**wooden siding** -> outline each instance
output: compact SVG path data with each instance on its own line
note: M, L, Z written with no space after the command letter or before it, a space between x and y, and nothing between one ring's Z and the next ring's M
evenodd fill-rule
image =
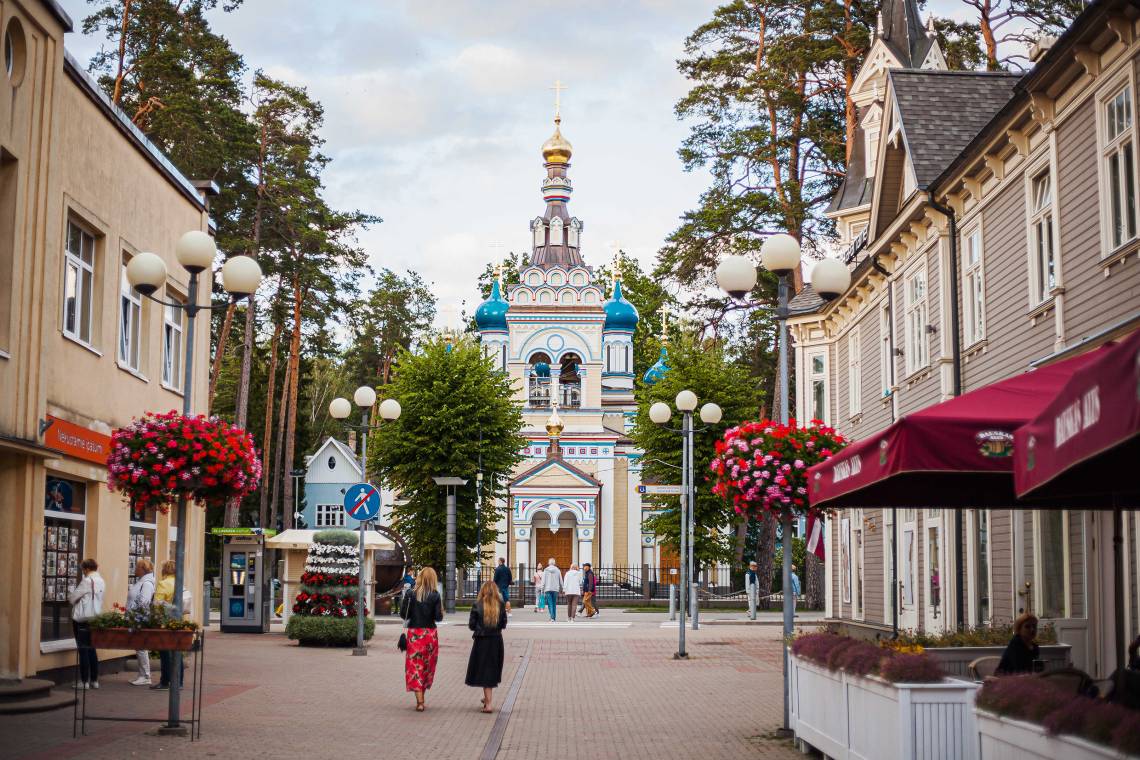
M1101 234L1096 205L1090 199L1099 198L1095 101L1091 96L1072 116L1060 125L1057 131L1058 172L1062 180L1058 186L1060 247L1063 283L1065 288L1064 323L1066 343L1070 345L1130 315L1135 315L1140 307L1140 260L1133 254L1111 268L1109 277L1105 277L1101 257Z
M1012 511L994 509L990 514L991 548L990 553L992 585L991 592L991 615L995 623L1009 621L1014 618L1013 593Z

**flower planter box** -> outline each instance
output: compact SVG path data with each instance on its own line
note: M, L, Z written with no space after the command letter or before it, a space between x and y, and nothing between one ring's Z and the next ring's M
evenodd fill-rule
M186 651L191 649L196 631L190 630L145 629L106 628L91 630L92 647L99 649L149 650L179 650Z
M981 647L933 647L924 649L925 653L937 659L945 672L951 676L970 680L969 663L978 658L989 656L1001 657L1006 646L983 646ZM1071 645L1067 644L1040 645L1040 657L1045 663L1045 671L1071 667Z
M1043 726L1000 716L983 710L975 710L975 719L980 736L981 760L1003 760L1010 758L1029 760L1100 760L1123 757L1112 748L1092 743L1078 737L1064 735L1052 736L1047 733Z
M946 678L942 683L895 684L873 676L859 676L840 671L835 672L792 654L789 665L790 693L790 724L798 742L804 743L837 760L857 759L878 760L978 760L978 742L973 705L978 684Z

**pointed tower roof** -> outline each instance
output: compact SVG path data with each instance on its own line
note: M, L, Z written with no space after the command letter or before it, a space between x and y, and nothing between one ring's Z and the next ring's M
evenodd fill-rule
M503 298L500 284L501 272L497 269L490 297L478 307L475 313L476 326L480 332L497 331L507 331L508 327L506 319L509 308L509 302Z
M604 307L605 314L604 331L619 330L635 330L639 321L639 314L635 306L623 296L621 278L618 274L615 278L612 297L607 301Z
M876 35L887 44L898 59L902 68L920 68L934 43L933 39L927 36L918 6L917 0L883 0L879 14L880 26Z

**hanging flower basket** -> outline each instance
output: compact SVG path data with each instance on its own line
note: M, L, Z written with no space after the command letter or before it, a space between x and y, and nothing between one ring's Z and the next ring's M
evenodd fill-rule
M257 489L261 475L261 462L252 437L244 430L216 417L188 416L173 412L165 414L150 413L113 432L108 460L109 488L127 495L135 508L153 507L163 512L182 495L205 505L221 504L231 499L239 499Z
M192 648L195 632L191 630L107 628L101 629L90 630L92 646L97 649L113 649L163 651L175 650L186 651Z
M807 426L799 426L794 418L786 425L769 420L743 423L726 431L722 440L716 443L716 455L709 464L714 483L712 492L732 502L737 514L771 514L779 519L806 514L820 516L823 511L811 507L808 498L807 468L825 460L845 446L848 442L832 428L815 419Z

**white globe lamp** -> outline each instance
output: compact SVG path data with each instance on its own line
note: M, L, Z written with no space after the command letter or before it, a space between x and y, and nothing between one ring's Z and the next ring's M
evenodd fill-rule
M222 267L222 275L223 287L236 297L245 297L256 291L262 281L262 272L260 266L253 258L246 256L231 256Z
M353 399L356 405L363 408L370 408L375 404L377 397L375 390L368 386L359 386L354 393Z
M213 238L205 232L198 230L192 230L182 235L176 246L176 258L183 267L191 272L201 272L211 267L217 252L216 245Z
M329 412L332 417L336 419L347 419L351 413L352 409L352 405L347 399L338 397L332 400L329 405Z
M734 255L725 257L718 266L716 270L716 279L719 287L733 297L739 299L743 298L755 287L757 280L756 268L752 261L746 257Z
M150 295L164 285L167 277L167 268L162 258L152 252L141 252L132 257L128 263L126 273L129 283L140 293L144 295Z
M801 257L801 250L799 242L793 237L785 233L769 236L762 245L761 252L761 260L764 267L775 274L784 275L792 271L799 265Z
M398 419L402 412L402 408L397 400L390 398L384 400L380 406L380 411L381 417L385 420L392 421Z
M686 412L691 412L695 410L698 403L698 399L695 393L689 390L683 390L676 395L675 402L679 411Z
M703 423L708 424L716 424L720 422L722 418L722 410L717 404L709 402L703 405L700 410L700 418Z
M816 263L812 271L812 285L815 292L822 298L826 300L832 300L846 291L850 283L850 274L846 266L834 258L825 258Z
M651 421L658 425L667 423L671 417L671 409L665 402L656 402L650 407L649 414Z

